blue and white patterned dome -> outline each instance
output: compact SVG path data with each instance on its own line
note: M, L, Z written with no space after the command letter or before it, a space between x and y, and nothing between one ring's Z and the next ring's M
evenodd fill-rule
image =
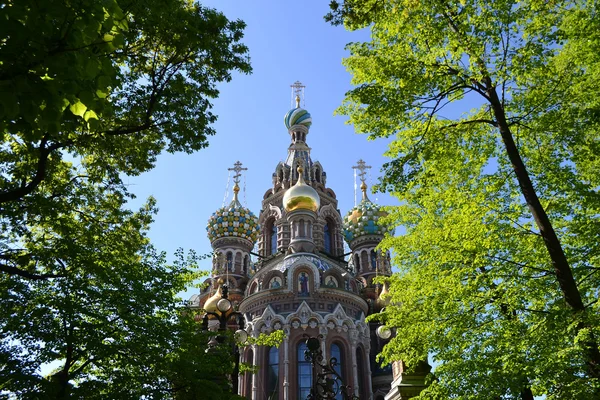
M249 210L241 205L237 199L237 193L236 189L239 190L236 185L234 189L235 195L234 200L227 206L219 209L210 217L206 228L209 239L211 243L215 240L225 237L238 237L250 240L253 244L257 242L259 229L258 218Z
M306 128L310 128L312 122L312 118L310 114L307 110L297 107L287 112L284 118L284 122L288 130L295 125L302 125L306 127Z
M393 228L380 224L380 218L384 217L388 214L380 208L382 207L371 202L366 195L366 185L363 190L363 198L361 202L351 210L348 213L344 219L343 224L344 234L345 240L349 243L355 239L362 236L383 235L387 232L393 233Z

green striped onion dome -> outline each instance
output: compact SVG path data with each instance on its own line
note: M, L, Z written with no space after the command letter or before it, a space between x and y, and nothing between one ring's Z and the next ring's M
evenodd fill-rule
M310 127L312 123L312 118L309 112L299 107L290 110L286 114L284 118L284 123L288 130L295 125L303 125L307 128L311 128Z

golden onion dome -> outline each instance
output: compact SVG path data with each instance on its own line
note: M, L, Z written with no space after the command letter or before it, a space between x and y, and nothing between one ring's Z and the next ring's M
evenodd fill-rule
M320 208L320 199L318 194L315 189L305 183L303 176L303 168L299 166L297 170L299 175L298 180L295 185L288 189L285 193L283 199L283 205L286 211L289 212L297 210L309 210L315 212Z
M217 290L214 295L209 298L205 303L203 309L207 312L217 312L217 305L218 301L222 298L222 281L219 281L220 284Z
M388 282L384 283L383 288L378 297L376 301L377 305L381 308L387 307L390 303L388 286Z

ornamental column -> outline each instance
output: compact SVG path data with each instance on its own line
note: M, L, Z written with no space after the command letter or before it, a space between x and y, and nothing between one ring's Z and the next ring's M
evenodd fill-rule
M351 347L351 351L352 369L354 381L353 388L355 396L359 396L359 385L356 354L358 341L357 340L358 332L355 330L351 330L353 331L349 332Z
M284 325L284 331L285 335L283 343L284 357L284 373L283 388L283 392L284 400L291 400L289 396L289 387L290 383L289 378L289 339L290 329L289 325Z
M258 400L257 393L257 388L258 384L257 379L257 373L253 373L252 376L252 385L251 389L252 393L251 398L253 400ZM253 344L252 346L253 356L253 367L254 371L257 371L259 366L258 359L257 345Z

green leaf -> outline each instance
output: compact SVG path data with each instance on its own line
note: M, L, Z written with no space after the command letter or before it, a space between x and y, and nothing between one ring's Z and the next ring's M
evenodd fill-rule
M69 108L72 113L77 116L83 117L87 109L87 108L82 102L78 101L76 102L77 103L71 104Z
M85 121L90 121L88 120L93 119L98 120L99 119L96 113L92 110L87 110L83 116L83 117Z

